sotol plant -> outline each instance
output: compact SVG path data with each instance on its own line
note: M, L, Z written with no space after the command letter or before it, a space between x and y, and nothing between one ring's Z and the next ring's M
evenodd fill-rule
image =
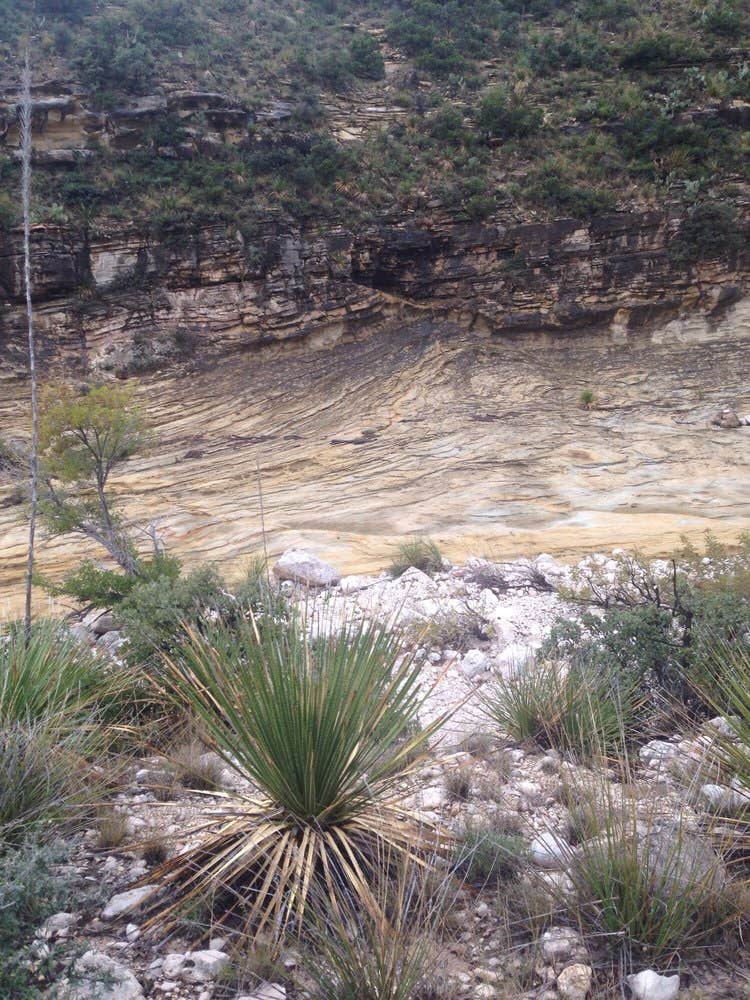
M418 664L403 655L398 639L374 626L346 626L339 635L311 644L299 623L260 628L244 619L231 628L219 623L202 634L191 631L179 654L166 660L164 682L171 697L192 709L203 736L231 768L258 789L257 796L216 795L225 805L206 814L197 844L164 864L149 876L168 888L169 905L154 900L155 920L170 920L197 900L213 897L214 914L218 919L241 918L247 932L280 934L290 926L301 927L311 894L326 896L333 910L354 897L367 913L381 914L374 888L379 858L386 850L416 858L436 848L437 831L419 824L403 806L404 780L423 760L427 740L439 730L443 718L422 729L415 723L424 698Z

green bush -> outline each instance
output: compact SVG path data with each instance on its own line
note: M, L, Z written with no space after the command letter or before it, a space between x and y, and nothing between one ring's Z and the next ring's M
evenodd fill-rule
M223 580L213 568L204 565L181 576L170 571L145 582L139 583L127 594L117 608L116 614L128 641L125 649L128 662L134 665L158 667L161 655L172 653L184 637L184 627L198 624L214 611L226 615L234 609L234 603L226 591Z
M3 191L0 195L0 233L9 231L19 223L19 213L17 201L8 194Z
M416 568L430 575L440 571L442 567L442 556L438 547L434 541L417 537L400 544L389 568L390 574L395 577L400 576L410 568Z
M726 202L704 201L693 206L682 220L670 248L678 260L684 263L693 264L705 259L732 258L742 251L746 244L746 238L734 206Z
M585 184L570 178L566 168L556 163L542 165L528 173L523 189L524 197L529 201L547 208L557 213L564 213L578 219L584 219L613 210L616 204L610 191L597 189L589 183Z
M385 74L385 66L379 43L373 36L366 34L356 34L350 43L349 48L349 60L351 71L355 76L366 79L378 80L383 78Z
M19 847L0 854L0 996L15 1000L36 1000L46 994L43 977L24 964L24 944L30 944L32 935L46 918L57 912L81 909L81 895L71 875L70 846L62 842L46 843L29 840Z
M670 560L655 563L636 554L621 554L616 558L617 570L609 576L595 566L582 571L568 595L597 606L601 613L584 612L576 621L559 621L539 655L570 658L633 680L656 703L677 698L689 711L705 713L707 704L696 696L696 689L703 688L717 642L740 651L750 628L750 537L742 536L736 549L730 550L707 534L703 549L685 544Z
M541 126L542 116L539 110L521 102L521 100L504 88L498 86L488 91L481 100L476 113L476 118L479 128L492 138L522 138L537 132Z
M115 103L116 95L120 93L135 95L147 93L155 80L156 66L153 52L139 37L137 33L130 30L129 25L116 15L108 14L95 21L79 44L75 62L82 82L101 104L108 105Z
M528 853L527 845L515 831L490 826L485 828L471 825L466 828L454 854L454 864L456 873L469 885L480 889L512 881L518 876Z
M677 64L698 62L705 58L705 54L698 48L692 39L666 32L657 32L637 39L626 47L621 58L621 66L626 69L657 71Z

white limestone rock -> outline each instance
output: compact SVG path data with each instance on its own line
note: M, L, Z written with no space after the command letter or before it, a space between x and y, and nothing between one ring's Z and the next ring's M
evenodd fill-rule
M628 976L626 980L635 1000L674 1000L678 996L680 985L680 975L668 976L663 976L650 969Z
M283 553L272 569L274 576L281 581L289 581L315 587L328 587L337 585L341 578L340 573L331 565L307 550L301 549L290 549Z
M105 906L101 915L103 920L113 920L124 914L138 910L144 901L156 891L157 885L147 885L119 893L113 896Z
M55 1000L143 1000L144 993L137 979L130 970L103 952L91 950L82 955L74 964L68 975L52 987L50 995Z

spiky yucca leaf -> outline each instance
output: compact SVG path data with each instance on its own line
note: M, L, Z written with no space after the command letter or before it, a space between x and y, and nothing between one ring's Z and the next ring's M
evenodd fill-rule
M67 715L73 720L77 713L88 715L93 700L102 690L103 671L89 650L57 622L43 619L34 623L30 636L26 636L22 622L13 622L0 633L0 725L9 725L16 722L26 723L51 714L56 716Z
M259 792L242 796L218 796L221 803L194 834L195 845L163 865L151 875L170 887L170 906L157 911L156 920L173 918L187 902L214 896L224 918L241 915L248 933L270 928L278 934L292 921L300 926L311 890L325 894L334 910L343 900L356 899L373 914L380 909L371 888L379 857L387 850L415 856L435 850L439 832L420 823L401 806L405 776L422 762L427 742L442 726L443 717L418 730L416 718L425 698L418 665L401 651L399 640L375 625L348 625L336 637L311 643L304 628L286 625L256 627L254 622L241 622L231 629L219 622L202 635L190 630L178 657L166 660L164 677L170 694L194 713L205 740L219 752L226 764Z

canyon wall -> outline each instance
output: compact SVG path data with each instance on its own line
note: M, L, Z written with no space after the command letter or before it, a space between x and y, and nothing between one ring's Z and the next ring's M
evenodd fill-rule
M438 213L426 223L380 225L355 234L342 228L305 232L270 222L249 236L227 226L169 231L159 241L128 224L95 231L37 225L32 232L33 285L42 358L84 371L130 374L180 362L293 341L332 342L375 330L383 321L425 310L501 336L527 331L559 332L605 327L618 337L649 323L696 309L714 315L741 297L747 270L741 261L713 260L687 267L673 247L680 226L679 213L665 209L610 214L583 222L571 220L504 225L501 221L472 226ZM23 374L25 363L20 233L0 235L0 370L5 377Z

